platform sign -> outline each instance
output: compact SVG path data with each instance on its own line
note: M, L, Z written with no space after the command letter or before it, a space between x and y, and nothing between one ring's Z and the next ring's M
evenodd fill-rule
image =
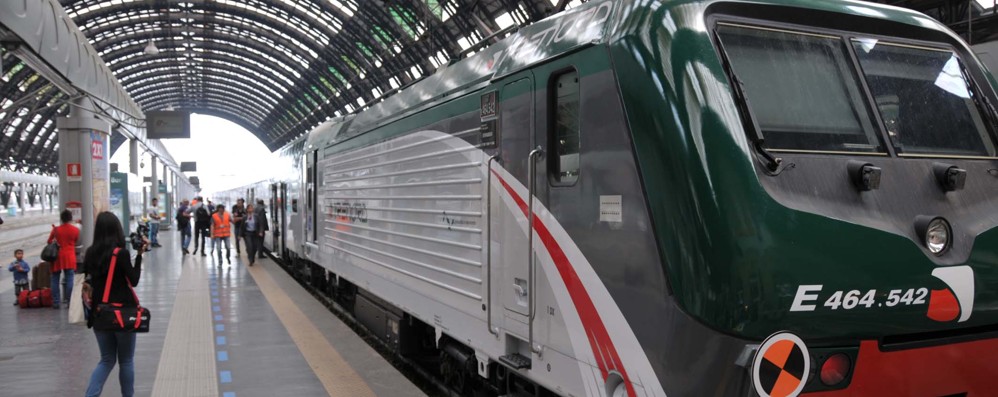
M183 111L149 111L145 113L146 119L147 139L183 139L190 138L190 113Z
M68 182L82 182L82 167L81 163L66 163L66 178Z

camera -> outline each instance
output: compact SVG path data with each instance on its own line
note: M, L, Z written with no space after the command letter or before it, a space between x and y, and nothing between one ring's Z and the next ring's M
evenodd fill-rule
M148 225L144 223L140 223L137 227L136 231L130 234L128 239L133 250L139 250L144 244L143 238L148 235L149 231Z

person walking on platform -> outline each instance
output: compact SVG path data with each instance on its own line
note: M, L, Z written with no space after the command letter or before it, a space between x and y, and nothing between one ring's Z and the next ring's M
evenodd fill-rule
M72 212L67 209L60 213L61 225L53 227L47 241L48 245L55 241L59 244L58 256L51 268L51 284L53 304L53 308L59 309L62 296L67 303L72 293L74 273L77 267L76 252L76 246L79 239L80 232L78 228L72 224ZM63 275L63 281L62 290L65 294L60 294L60 279Z
M195 225L195 245L194 252L196 253L198 249L198 244L200 241L201 252L201 256L206 256L205 250L207 248L205 239L206 237L210 240L211 215L203 201L201 201L199 196L198 205L194 211Z
M15 260L8 266L8 270L14 273L14 280L13 278L15 296L14 305L18 305L18 298L20 295L21 291L25 291L30 290L29 285L29 279L28 274L30 270L30 266L23 258L23 250L19 249L15 249Z
M161 218L158 206L158 198L151 198L151 205L148 211L148 217L150 218L149 225L150 223L149 239L151 242L151 247L162 247L158 242L158 236Z
M242 233L246 240L247 253L250 267L254 264L256 260L258 251L262 250L262 231L264 226L261 221L261 219L255 209L254 205L251 204L247 206L247 217L243 226Z
M237 253L237 257L241 253L240 246L240 237L243 235L242 230L246 216L246 211L244 205L244 200L241 198L237 200L237 204L233 205L231 210L232 218L235 230L235 244Z
M231 264L230 257L230 251L231 219L230 214L225 211L225 206L221 204L216 206L216 211L212 218L212 232L213 246L217 248L218 264L221 265L222 253L222 246L224 242L226 254L226 262Z
M190 244L191 238L190 220L192 216L190 212L189 201L185 199L182 202L176 213L175 217L182 239L182 252L184 255L189 254L188 248Z
M269 224L267 220L266 207L262 199L258 199L255 209L255 216L258 220L259 227L256 234L258 241L257 250L260 259L264 259L263 241L264 241L265 232L269 230Z
M142 253L148 249L148 241L143 238L144 244L138 249L133 262L127 247L121 224L115 215L109 212L101 212L95 221L93 245L85 251L84 269L88 276L88 284L95 302L105 294L114 249L118 249L108 295L108 301L131 307L138 305L138 300L128 283L134 286L139 282L142 271ZM134 357L136 341L136 332L115 332L94 330L101 358L91 375L86 392L87 397L99 396L107 379L116 362L120 365L119 370L119 380L122 396L131 397L134 393ZM87 327L93 327L93 316L95 311L91 310L87 319Z

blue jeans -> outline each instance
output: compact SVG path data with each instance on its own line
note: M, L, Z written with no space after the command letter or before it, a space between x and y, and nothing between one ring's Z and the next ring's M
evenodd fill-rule
M185 251L188 249L191 241L191 228L189 224L185 227L180 227L180 230L182 238L182 247Z
M230 249L231 249L229 237L217 237L212 239L213 246L217 246L218 249L217 254L220 265L222 256L222 245L224 244L226 252L226 258L229 258Z
M151 244L158 244L158 234L160 225L158 220L151 220L150 223L150 230L149 234L150 234L149 238Z
M135 351L136 337L134 333L98 331L94 330L101 355L99 363L92 373L86 392L86 397L94 397L99 396L108 377L116 362L120 363L119 374L120 389L123 397L131 397L134 393L134 364L133 360Z
M53 271L51 275L51 286L53 302L53 305L58 306L61 304L59 283L60 285L60 273L66 274L62 279L62 290L65 294L67 302L71 296L73 287L74 277L74 270L66 269L60 272L58 271Z

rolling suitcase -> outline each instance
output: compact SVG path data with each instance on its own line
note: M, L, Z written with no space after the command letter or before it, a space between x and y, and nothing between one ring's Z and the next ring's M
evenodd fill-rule
M46 289L51 287L51 264L48 262L42 262L31 269L32 274L30 282L31 284L30 288L33 290L37 290Z

